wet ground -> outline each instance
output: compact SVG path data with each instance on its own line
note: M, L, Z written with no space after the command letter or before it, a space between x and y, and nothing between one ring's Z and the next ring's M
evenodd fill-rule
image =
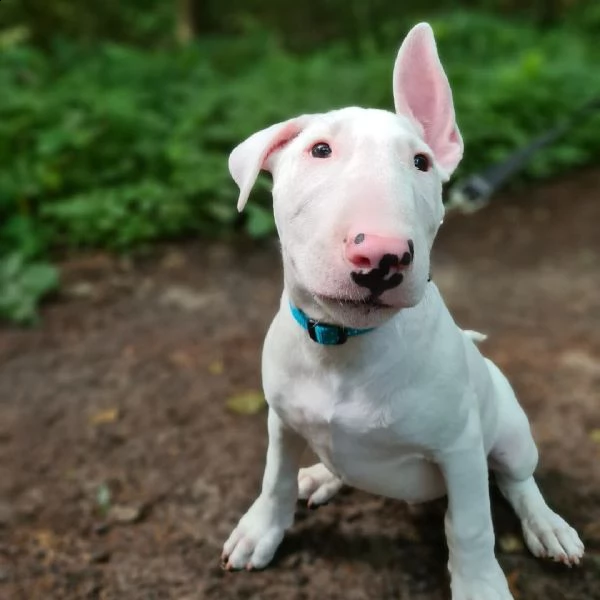
M225 536L258 492L266 446L265 413L245 414L228 409L228 398L260 390L259 363L263 335L278 302L281 278L277 251L271 246L191 244L159 248L144 258L118 259L99 254L75 257L63 264L64 286L60 296L45 307L42 326L32 330L0 329L0 596L1 600L149 599L367 599L440 600L448 597L443 523L444 501L413 507L346 489L328 506L313 512L298 504L297 523L286 538L272 566L261 573L225 573L219 567L219 552ZM482 349L508 374L529 416L541 451L539 480L550 504L577 527L586 542L587 555L582 568L571 569L534 559L523 546L517 521L496 493L493 503L500 559L517 600L593 600L600 595L600 174L591 170L567 180L499 199L474 216L449 216L435 249L434 277L460 325L490 334Z

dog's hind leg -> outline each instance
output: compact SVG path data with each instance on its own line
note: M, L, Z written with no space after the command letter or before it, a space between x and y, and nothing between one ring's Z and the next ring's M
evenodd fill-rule
M341 480L332 473L322 463L318 463L310 467L300 469L298 475L298 498L307 500L309 508L314 508L326 503L339 491L343 484Z
M576 531L561 517L549 508L541 493L533 476L537 464L538 454L527 417L519 404L509 383L499 370L493 363L487 362L494 381L499 409L499 423L497 436L489 457L489 463L496 475L496 479L501 492L511 505L520 519L525 540L531 552L538 557L548 557L569 565L578 564L584 552L584 547Z

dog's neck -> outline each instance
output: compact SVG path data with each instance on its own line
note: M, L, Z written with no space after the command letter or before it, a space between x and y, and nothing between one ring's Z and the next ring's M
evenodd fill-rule
M331 315L329 315L310 292L302 287L288 281L284 273L284 289L283 294L287 299L289 304L296 307L301 310L310 318L320 322L324 322L341 327L347 326L338 320Z
M277 330L279 335L283 335L289 340L287 348L295 348L291 355L304 357L304 360L315 361L313 365L345 365L350 361L363 360L359 357L376 357L391 352L396 356L400 362L412 360L414 353L425 347L438 336L440 319L442 314L439 293L435 284L430 283L420 302L416 306L399 311L368 333L349 338L343 345L327 345L313 342L306 330L297 323L290 309L290 298L287 288L283 290L279 312L279 321L284 328ZM301 350L300 354L295 354L296 350Z

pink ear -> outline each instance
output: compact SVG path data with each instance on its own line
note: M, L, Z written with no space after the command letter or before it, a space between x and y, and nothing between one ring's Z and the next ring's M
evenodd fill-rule
M433 151L437 161L449 176L463 157L463 141L456 123L451 90L447 77L440 62L432 29L427 23L420 23L410 31L402 44L395 63L393 77L393 89L396 112L414 118L420 125L423 131L425 141Z
M300 117L273 125L254 134L236 147L229 156L229 170L240 191L237 207L239 212L243 210L260 170L270 170L269 160L274 153L279 150L295 137L302 129L306 122L306 117Z

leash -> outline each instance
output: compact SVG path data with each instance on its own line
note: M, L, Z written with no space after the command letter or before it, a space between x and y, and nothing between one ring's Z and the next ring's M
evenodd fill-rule
M591 116L595 111L600 109L600 96L590 100L578 108L567 118L552 129L536 138L526 146L518 150L502 162L493 165L482 172L474 174L458 181L450 190L446 206L447 210L457 209L466 213L474 212L487 204L493 194L497 192L506 182L523 168L526 162L539 150L551 144L580 123L574 123L578 118Z

